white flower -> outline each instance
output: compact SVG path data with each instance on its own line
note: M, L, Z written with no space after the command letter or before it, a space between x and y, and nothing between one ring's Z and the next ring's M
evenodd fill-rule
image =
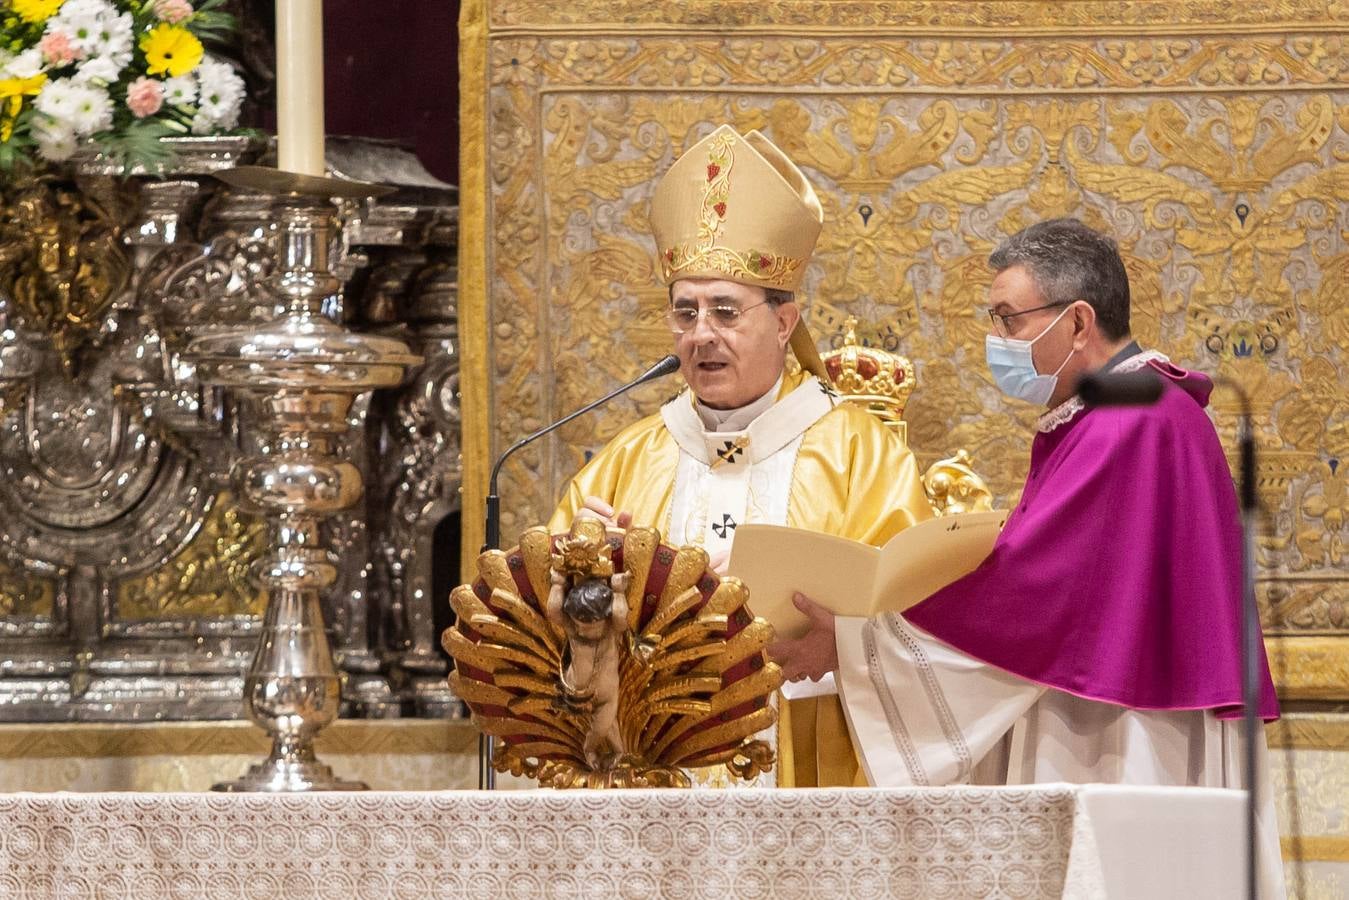
M90 85L80 87L81 93L76 99L71 118L73 129L77 135L85 135L111 128L113 117L113 105L107 91Z
M164 90L164 102L169 105L184 106L189 106L195 103L197 96L197 83L194 75L188 74L187 75L166 79L163 84Z
M244 82L229 65L206 55L196 70L199 82L198 111L192 123L193 133L203 134L218 130L234 128L237 124L244 94Z
M91 18L110 17L117 14L115 4L109 0L66 0L58 11L57 16L64 17L73 17L86 16Z
M100 82L107 86L118 81L125 66L129 59L128 53L128 60L121 62L110 56L98 56L87 59L79 65L72 79L78 83Z
M4 76L11 78L30 78L40 73L45 68L40 48L33 46L6 60L4 67Z
M105 129L111 126L113 114L113 106L107 91L93 85L79 83L72 79L57 79L45 85L34 101L34 107L54 124L81 136Z
M102 19L99 28L94 34L91 45L86 49L90 54L111 57L120 61L120 65L125 66L131 59L134 40L134 25L132 17L128 12L120 15Z
M105 0L67 0L48 22L46 28L48 32L61 31L71 36L72 45L81 50L89 57L110 57L122 68L130 61L134 41L133 20L129 13L119 13L113 5Z
M53 17L49 19L45 29L49 33L60 31L69 35L74 46L88 53L89 46L100 32L104 16L99 12L83 10L79 0L67 0Z
M81 88L70 79L55 79L45 84L32 103L35 109L51 119L60 122L68 122L79 99Z
M39 155L52 162L60 162L69 158L75 151L77 145L75 133L63 122L51 119L45 116L34 117L32 133L37 144Z

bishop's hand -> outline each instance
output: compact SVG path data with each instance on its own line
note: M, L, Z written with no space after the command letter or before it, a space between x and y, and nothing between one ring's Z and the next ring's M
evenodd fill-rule
M630 527L632 520L632 514L628 512L619 512L610 504L601 498L593 496L586 496L582 508L578 511L578 515L592 515L603 520L607 527L625 530Z
M780 666L787 681L799 681L806 678L817 681L826 674L837 669L838 661L834 617L832 613L801 593L795 593L793 603L809 620L809 630L801 638L776 641L766 648L770 658Z

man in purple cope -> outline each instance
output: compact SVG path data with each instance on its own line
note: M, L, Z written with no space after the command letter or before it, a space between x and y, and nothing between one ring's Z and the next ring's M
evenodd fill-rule
M1205 410L1213 383L1206 376L1178 368L1157 351L1143 351L1130 335L1128 277L1114 241L1070 218L1037 223L1006 240L992 255L987 361L999 387L1010 396L1049 407L1038 423L1025 488L991 554L976 570L903 612L866 619L836 618L805 596L795 600L813 623L806 636L769 647L792 681L836 672L852 739L872 785L1019 784L1051 782L1244 787L1240 645L1242 591L1241 532L1234 487L1218 436ZM1165 383L1160 401L1151 406L1086 408L1074 390L1080 375L1098 371L1125 372L1152 367ZM1267 794L1261 802L1263 897L1283 897L1281 864L1272 804ZM1262 650L1259 716L1277 719L1278 704ZM1263 733L1258 758L1267 771Z

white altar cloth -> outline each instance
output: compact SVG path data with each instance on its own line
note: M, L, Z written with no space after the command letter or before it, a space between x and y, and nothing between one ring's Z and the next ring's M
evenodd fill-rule
M0 897L271 898L489 898L575 897L688 898L894 897L907 898L1180 898L1241 896L1242 793L1215 789L1044 785L983 788L558 792L382 792L288 796L146 793L0 795Z

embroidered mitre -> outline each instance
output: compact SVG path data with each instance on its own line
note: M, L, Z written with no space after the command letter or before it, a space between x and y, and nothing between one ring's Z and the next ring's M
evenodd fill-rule
M757 130L743 135L723 124L683 154L658 183L651 205L651 222L665 284L688 278L717 278L760 287L795 292L800 286L823 224L823 209L816 192L800 169L778 148ZM828 377L805 323L799 322L791 337L791 347L804 369L827 381Z

